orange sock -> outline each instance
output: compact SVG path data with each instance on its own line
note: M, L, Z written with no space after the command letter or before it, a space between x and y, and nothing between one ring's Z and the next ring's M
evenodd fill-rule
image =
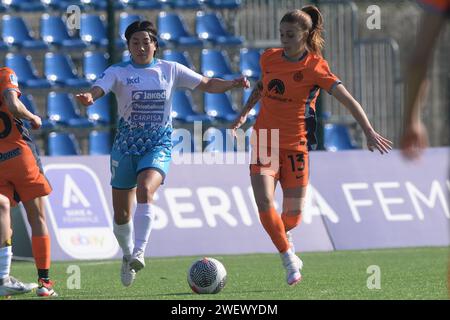
M301 214L295 215L288 214L283 212L281 215L281 218L283 222L285 229L285 231L289 231L294 228L298 225L300 224L302 215Z
M272 241L280 253L286 252L289 248L289 243L286 237L283 222L277 212L274 208L270 208L268 212L260 212L259 215L262 224L264 228L269 235Z
M51 259L50 254L50 237L47 235L43 236L32 236L32 251L37 269L50 269L50 263Z

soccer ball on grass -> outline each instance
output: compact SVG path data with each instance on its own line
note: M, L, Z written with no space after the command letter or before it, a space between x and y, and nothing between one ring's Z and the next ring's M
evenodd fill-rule
M194 262L190 267L188 271L187 280L189 285L194 292L200 294L214 294L220 292L224 287L226 283L227 277L227 273L225 268L221 262L213 258L205 257Z

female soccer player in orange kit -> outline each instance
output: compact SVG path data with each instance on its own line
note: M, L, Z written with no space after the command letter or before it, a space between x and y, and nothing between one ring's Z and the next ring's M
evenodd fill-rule
M40 161L35 147L25 128L21 119L29 120L34 129L38 129L41 125L41 118L29 112L19 99L20 93L15 72L8 68L0 68L0 196L0 242L0 277L5 279L0 281L0 291L7 295L21 293L30 291L30 286L18 286L7 279L12 255L11 244L10 219L6 215L10 215L9 208L20 202L24 205L32 231L32 251L38 273L38 281L39 285L36 292L38 296L56 296L52 282L49 277L49 270L51 261L50 250L50 241L44 211L44 196L49 195L52 189L43 173Z
M261 109L254 126L252 140L253 150L250 168L251 182L260 217L261 223L279 252L286 271L286 280L289 285L294 285L301 280L302 261L295 253L289 232L300 223L309 175L309 162L308 151L315 148L316 140L314 133L316 124L315 115L315 103L321 88L331 94L347 108L362 128L367 138L367 145L370 151L378 149L381 154L386 153L393 147L391 142L375 132L361 106L350 94L335 75L331 73L327 63L322 57L321 52L324 42L322 37L323 23L321 12L315 6L306 6L300 10L296 10L286 13L280 23L280 35L282 48L267 49L260 58L262 76L249 98L243 111L231 128L235 130L245 123L248 114L257 101L261 98ZM273 200L277 181L280 181L283 192L283 210L281 217L274 208ZM278 145L271 144L272 136L278 132L279 138Z

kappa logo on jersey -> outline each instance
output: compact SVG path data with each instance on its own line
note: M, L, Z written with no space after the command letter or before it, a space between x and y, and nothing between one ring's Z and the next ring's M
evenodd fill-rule
M13 85L18 86L18 82L17 78L15 74L11 74L10 76L10 80Z
M285 91L285 87L284 82L278 79L273 79L269 82L268 87L268 89L270 93L275 93L281 95L283 95Z
M126 79L127 81L127 85L138 84L140 83L140 79L139 77L133 78L135 77L130 77Z

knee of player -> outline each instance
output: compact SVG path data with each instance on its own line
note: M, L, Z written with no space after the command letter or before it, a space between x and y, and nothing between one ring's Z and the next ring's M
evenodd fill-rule
M145 203L152 203L154 199L155 193L155 192L153 189L146 186L142 186L138 188L137 192L138 202Z
M302 211L298 209L294 210L286 211L282 213L281 217L285 225L289 230L299 225L301 221L302 217Z

